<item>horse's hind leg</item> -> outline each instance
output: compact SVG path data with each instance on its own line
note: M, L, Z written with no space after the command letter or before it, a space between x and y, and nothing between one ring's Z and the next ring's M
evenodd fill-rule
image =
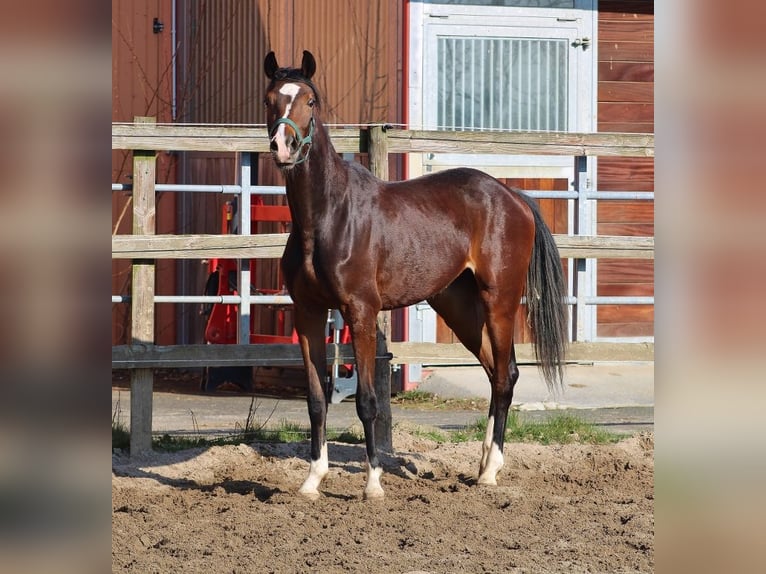
M513 392L519 373L516 363L513 341L515 316L519 306L523 281L517 281L507 278L506 289L487 288L481 289L487 320L487 330L492 350L494 369L490 378L492 393L487 433L483 446L483 454L478 483L495 485L497 473L504 464L503 450L508 411L512 402ZM508 285L518 285L518 288L507 288Z
M490 379L493 371L493 362L492 351L486 329L486 320L484 306L480 298L477 284L472 271L466 270L445 289L427 300L429 304L441 317L465 347L476 356Z
M496 476L503 464L503 446L508 411L512 401L513 389L519 376L513 344L514 318L519 306L523 282L517 277L509 277L504 290L480 287L473 273L467 271L462 274L446 289L428 301L466 347L476 356L486 372L491 384L491 395L486 436L482 446L482 453L478 481L482 484L496 484ZM506 285L516 285L514 289L508 289Z
M430 305L439 314L465 347L476 356L491 382L494 375L494 364L493 353L489 335L486 324L486 315L476 280L472 272L466 270L447 288L429 300ZM486 466L492 443L493 425L489 425L485 440L482 446L482 455L480 467L480 474ZM494 391L491 396L488 419L494 420Z

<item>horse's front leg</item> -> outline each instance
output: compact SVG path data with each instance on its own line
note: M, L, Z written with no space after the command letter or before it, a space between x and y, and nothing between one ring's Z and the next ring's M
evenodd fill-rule
M356 395L356 405L357 413L363 426L365 436L367 460L367 481L364 491L364 499L370 499L382 498L384 494L380 481L382 470L376 450L374 429L378 411L377 401L374 387L375 373L376 335L376 327L377 309L370 306L349 306L345 318L350 327L354 349L358 379Z
M328 472L329 467L326 436L326 419L331 390L328 383L325 335L327 316L327 310L308 310L295 305L295 325L304 361L308 385L307 399L309 416L311 425L311 459L309 473L298 493L313 499L319 498L318 487Z

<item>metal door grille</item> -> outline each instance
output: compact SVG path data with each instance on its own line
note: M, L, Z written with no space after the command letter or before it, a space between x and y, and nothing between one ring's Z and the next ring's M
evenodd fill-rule
M437 120L439 129L454 130L513 130L536 131L568 131L568 45L566 39L487 38L439 36L437 40L438 68L437 105Z

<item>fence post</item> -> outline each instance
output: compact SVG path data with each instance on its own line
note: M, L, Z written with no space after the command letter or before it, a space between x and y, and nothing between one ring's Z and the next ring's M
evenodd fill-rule
M250 319L252 310L250 296L251 274L251 262L249 258L241 258L239 262L239 290L240 298L237 342L241 345L246 345L250 344L251 323ZM241 191L239 205L239 235L251 235L251 202L252 154L244 151L240 156L240 179Z
M574 341L583 342L592 341L594 329L592 311L585 303L585 298L592 295L595 291L592 279L591 263L585 258L574 258L573 296L577 299L572 312L572 336ZM575 201L575 225L574 234L579 235L591 235L591 221L589 201L586 196L588 191L588 156L576 156L574 162L574 185L579 197Z
M131 345L154 345L154 329L155 260L151 259L133 259L132 266L131 310ZM154 235L156 231L156 203L155 193L156 171L156 150L133 150L133 227L132 231L134 235ZM138 456L151 451L153 369L138 368L131 371L130 410L130 457ZM155 119L146 117L134 117L134 123L155 123Z
M377 323L377 333L376 356L381 358L375 360L375 379L374 383L378 407L378 414L375 426L376 447L385 452L391 452L393 448L392 441L392 419L390 403L391 393L391 365L388 344L391 332L391 311L383 311L378 314ZM385 126L372 126L369 133L368 152L371 172L377 177L387 181L389 177L388 164L388 143L385 131Z

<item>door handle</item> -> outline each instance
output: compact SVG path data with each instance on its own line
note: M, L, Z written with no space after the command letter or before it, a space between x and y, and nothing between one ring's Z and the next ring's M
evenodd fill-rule
M574 40L572 44L573 47L582 47L584 51L585 50L591 45L591 39L588 37L582 37L584 38L579 38Z

